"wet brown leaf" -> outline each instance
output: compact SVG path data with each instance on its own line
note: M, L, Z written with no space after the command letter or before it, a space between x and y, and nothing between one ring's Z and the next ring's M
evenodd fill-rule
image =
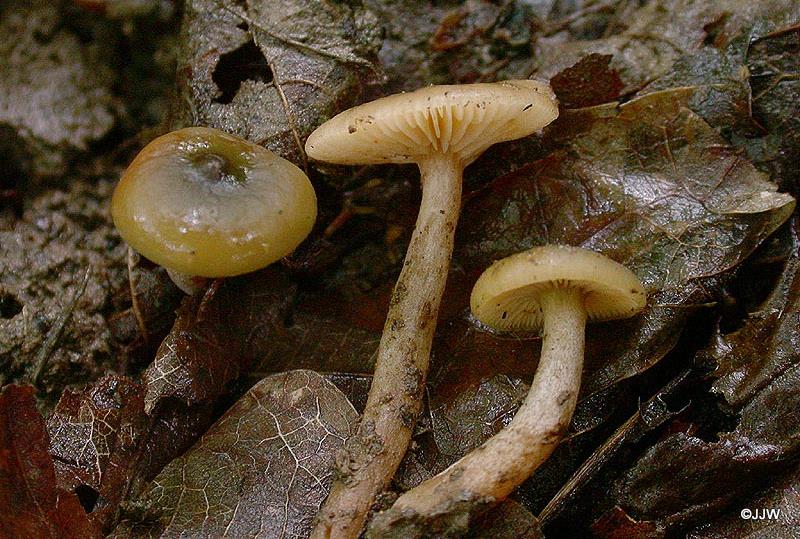
M767 480L800 452L800 418L796 412L800 407L800 356L793 342L797 335L798 265L796 253L787 264L778 285L761 313L757 313L734 335L721 338L704 354L715 358L719 364L718 379L714 386L740 414L737 426L729 432L720 433L718 441L708 441L686 434L671 435L652 446L618 483L616 496L620 503L645 519L658 519L670 526L696 523L708 514L735 503ZM770 312L777 317L769 321L764 320Z
M722 436L719 442L710 442L685 434L672 435L650 448L615 487L615 496L620 504L641 520L660 520L660 526L680 526L702 522L706 515L715 513L741 498L742 494L762 482L778 469L774 463L782 457L780 449L769 445L765 440L749 439L743 429Z
M550 83L559 100L560 107L571 108L589 107L617 100L624 85L615 69L608 68L613 55L589 54L572 66L558 73L551 78Z
M114 537L145 537L178 535L256 537L305 537L332 479L334 457L346 438L353 433L359 416L341 392L313 371L291 371L265 378L248 391L203 437L192 449L169 464L153 481L149 489L136 504L137 511L115 531Z
M592 393L653 366L673 345L679 330L691 308L714 299L715 290L719 290L718 278L742 262L760 242L788 218L795 205L792 197L782 193L702 120L685 107L687 95L682 89L641 97L618 108L602 107L564 114L548 134L550 142L566 136L566 144L547 157L497 179L465 206L455 260L469 274L484 269L494 260L538 244L565 243L603 252L635 271L648 289L649 305L642 315L631 320L590 326L587 332L586 369L583 393ZM465 345L455 364L472 364L469 355L480 356L480 351Z
M753 113L756 120L767 132L764 136L750 140L741 140L752 160L772 174L786 188L797 194L800 190L800 122L800 99L796 99L800 91L800 7L795 2L793 17L787 17L787 24L778 28L766 27L770 32L760 33L748 50L748 68L750 72L753 97Z
M283 334L264 349L259 364L271 371L301 368L313 369L322 372L346 372L360 374L370 374L373 370L377 348L380 338L380 332L366 327L347 315L327 315L318 312L298 309L293 312L291 325L285 329Z
M800 527L800 467L795 469L775 485L754 498L734 505L732 511L721 519L698 527L686 535L691 539L699 539L756 538L760 537L769 538L792 537Z
M713 390L723 395L729 404L738 408L748 402L767 385L800 362L800 335L797 330L800 325L800 260L794 255L788 262L780 280L767 301L760 310L752 314L743 327L733 334L719 336L708 354L719 365L714 374L717 379L714 383Z
M237 279L226 279L217 289L206 294L186 297L180 309L173 329L163 342L154 361L142 375L146 387L145 410L151 414L164 399L177 399L189 406L205 402L212 403L229 389L229 385L239 377L265 349L270 349L270 342L284 331L283 324L289 306L295 294L295 286L279 269L269 269Z
M591 528L594 536L600 539L659 539L665 536L662 530L657 530L655 525L651 522L641 521L637 521L626 514L624 510L618 506L615 507L592 524Z

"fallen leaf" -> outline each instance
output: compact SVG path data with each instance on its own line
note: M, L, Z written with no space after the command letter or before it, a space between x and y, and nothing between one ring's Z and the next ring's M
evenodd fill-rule
M720 335L706 353L718 366L714 374L717 379L713 385L713 390L723 395L728 403L740 408L776 378L800 362L800 336L797 329L800 325L800 260L795 253L789 260L779 281L765 304L756 312L752 314L741 329L729 335Z
M739 501L783 469L800 451L800 418L797 413L800 403L800 356L792 342L796 338L799 264L795 251L762 313L757 313L736 333L718 338L702 355L717 359L719 366L714 389L722 393L740 415L737 425L731 431L719 434L716 442L681 433L671 435L653 445L622 477L615 488L615 497L620 504L643 518L660 521L667 526L683 526L698 523L709 515ZM777 317L767 321L769 314Z
M542 243L560 243L580 246L604 253L627 266L639 276L648 291L648 307L643 314L630 320L588 326L587 332L586 363L582 393L590 394L651 367L672 347L684 321L693 308L714 299L715 290L721 289L719 279L738 265L791 214L795 200L781 192L685 105L688 93L678 90L643 96L619 107L601 107L562 114L544 141L557 147L549 156L496 179L465 205L454 260L469 275L475 274L497 259ZM479 348L466 346L447 361L455 365L472 365L482 353ZM510 340L516 350L526 348Z
M723 0L711 3L700 0L655 0L644 4L633 12L625 14L620 32L600 39L565 41L562 35L545 36L536 42L536 58L537 76L549 79L592 54L613 56L609 67L618 73L625 87L623 94L638 92L663 75L668 75L680 58L691 55L715 41L722 48L755 23L759 25L755 35L763 35L797 21L796 5L779 0L749 2L745 0ZM715 75L709 72L709 79Z
M204 402L211 403L230 389L229 385L248 369L263 350L269 349L271 340L283 330L283 322L295 293L295 285L281 272L273 267L236 279L228 279L206 295L189 296L184 299L173 328L162 343L154 361L143 373L143 380L146 388L145 409L150 415L162 401L176 398L189 406Z
M722 50L714 47L704 47L695 52L683 56L676 60L670 71L647 86L639 95L678 88L684 88L692 92L687 104L689 108L711 125L728 133L733 129L739 132L750 134L758 133L762 128L752 117L752 90L750 84L750 72L747 67L748 35L742 35Z
M781 468L774 463L782 457L781 451L762 440L747 438L741 430L721 436L719 442L710 442L682 433L672 435L651 447L615 485L612 494L619 504L640 520L659 521L660 526L666 527L700 523L710 514L714 514L739 499L751 489L755 488Z
M769 27L755 36L748 50L748 64L753 96L752 104L754 118L767 132L761 137L750 139L739 137L737 141L745 147L751 159L757 164L770 172L779 183L794 193L800 191L800 114L800 100L796 99L800 91L800 8L796 3L791 3L793 11L785 17L789 22L784 26L776 28Z
M135 502L136 511L116 529L114 537L222 536L278 538L307 536L313 519L328 490L332 478L334 458L346 439L353 433L359 417L341 391L313 371L291 371L267 377L251 388L187 453L171 462L154 480L141 499Z
M64 490L82 493L82 502L88 512L91 522L104 531L110 531L117 522L120 508L139 492L144 483L152 479L167 463L180 454L206 430L212 420L211 407L205 406L186 407L177 402L169 407L161 407L156 415L148 416L144 409L144 387L130 379L119 375L108 375L94 384L88 386L79 391L67 389L47 422L50 443L49 450L54 459L57 485Z
M0 482L0 536L12 538L89 538L101 536L89 521L76 495L57 487L53 460L47 451L48 441L43 419L36 408L33 388L28 386L7 385L0 390L0 472L3 478Z
M491 510L474 525L466 537L470 539L540 539L544 537L537 520L524 506L512 500L507 500Z
M624 510L617 505L614 508L592 524L591 528L594 536L601 539L659 539L665 536L663 530L658 530L652 522L642 521L637 521L626 514Z
M792 537L800 527L800 467L797 467L774 485L753 498L734 505L733 510L723 517L713 522L704 524L686 534L689 539L706 539L751 538L762 537L767 538Z
M559 101L559 106L565 108L572 108L589 107L617 100L624 86L617 72L608 67L613 55L589 54L581 59L574 65L559 72L550 79L551 86Z
M90 517L101 529L109 522L121 501L125 499L130 488L137 459L137 448L142 437L146 435L147 420L143 407L144 390L141 386L125 378L111 375L103 379L96 385L82 392L66 389L47 424L50 441L49 450L55 461L56 476L60 487L73 492L80 487L89 492L96 498L90 507Z
M304 141L310 132L334 113L354 102L367 75L376 69L374 59L380 44L379 30L373 16L361 7L345 3L321 3L310 1L283 1L251 0L244 2L225 0L193 0L184 6L183 38L178 56L178 90L182 97L173 125L204 125L222 129L264 146L297 163L305 163Z

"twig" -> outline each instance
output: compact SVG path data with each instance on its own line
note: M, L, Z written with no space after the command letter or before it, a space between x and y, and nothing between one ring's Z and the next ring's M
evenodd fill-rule
M643 419L642 409L646 410L655 404L663 403L662 398L678 387L690 375L691 369L685 369L674 378L663 388L643 405L610 436L581 466L562 487L539 514L538 519L542 525L560 511L561 507L566 500L572 496L590 480L611 458L624 443L628 440L633 429L641 422L647 423L646 414ZM666 414L662 421L682 411ZM648 425L651 429L654 425Z
M35 368L30 378L32 385L36 386L39 382L42 374L49 358L70 319L79 300L85 291L92 269L91 265L86 271L82 282L79 287L75 292L72 299L65 307L60 315L59 315L38 352L34 361Z
M135 253L131 248L128 248L127 259L128 279L131 297L132 309L145 345L147 345L149 338L149 336L145 320L139 304L138 297L136 290L136 282L134 278L133 271L135 263L134 259Z

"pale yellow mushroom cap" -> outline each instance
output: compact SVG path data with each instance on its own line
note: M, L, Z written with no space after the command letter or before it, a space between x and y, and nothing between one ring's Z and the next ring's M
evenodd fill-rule
M138 155L124 173L113 194L111 209L113 219L122 236L131 247L149 259L167 268L193 276L212 277L232 276L257 270L289 254L310 233L316 218L317 209L315 192L307 176L295 165L264 148L232 135L211 128L193 127L168 133L150 142Z
M583 293L585 311L589 321L601 321L630 317L642 310L646 304L646 293L637 276L624 266L596 252L570 246L548 245L530 249L497 261L480 276L473 289L470 302L473 315L484 324L499 330L533 330L542 328L542 311L537 298L543 291L567 287L579 288Z
M407 93L390 95L342 112L315 130L306 141L306 153L314 159L339 164L417 163L422 159L435 153L456 155L464 165L469 164L490 146L496 143L524 137L540 130L559 116L557 101L549 85L545 82L530 80L512 80L493 83L431 86Z

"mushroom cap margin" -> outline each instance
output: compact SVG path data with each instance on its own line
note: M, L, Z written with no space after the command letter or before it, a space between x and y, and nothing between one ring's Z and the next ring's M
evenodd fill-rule
M554 287L578 287L584 292L584 304L588 321L603 321L630 317L642 310L646 304L646 293L637 276L627 268L605 256L590 250L565 245L547 245L533 248L497 261L484 272L473 287L470 304L473 315L481 322L495 329L504 331L541 329L543 323L541 309L537 299L539 294Z

